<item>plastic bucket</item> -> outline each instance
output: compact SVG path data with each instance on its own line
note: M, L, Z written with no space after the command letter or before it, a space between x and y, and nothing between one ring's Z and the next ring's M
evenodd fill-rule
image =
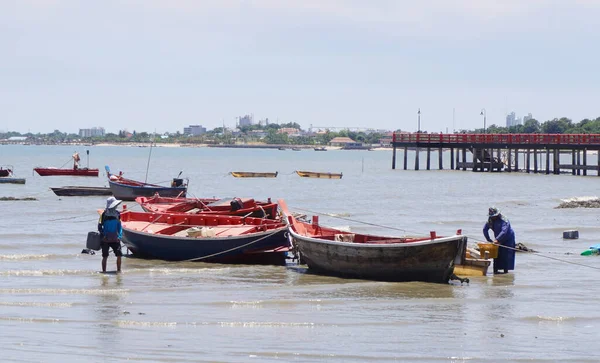
M86 248L87 248L91 250L97 251L101 249L101 244L102 238L99 232L97 232L91 231L93 232L88 232L86 244Z
M480 254L482 258L484 258L486 250L488 252L489 256L489 258L497 258L498 254L499 246L492 243L478 243L478 246L480 250Z

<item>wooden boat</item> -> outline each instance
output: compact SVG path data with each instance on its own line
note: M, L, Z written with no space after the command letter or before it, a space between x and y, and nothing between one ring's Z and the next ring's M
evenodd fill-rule
M134 200L147 212L160 213L210 214L247 216L274 219L278 219L278 207L277 203L272 203L270 197L266 202L260 201L256 201L251 198L234 198L212 199L182 198L172 198L156 195L152 197L139 197Z
M292 147L292 150L295 151L301 151L301 148L297 147Z
M123 243L131 251L134 256L172 261L194 261L228 263L259 263L284 264L289 249L289 242L286 236L287 227L283 221L260 218L198 214L197 215L136 212L126 210L121 215L123 231Z
M51 187L50 189L58 196L95 196L112 195L112 190L108 187L99 187L77 186L66 186L62 187Z
M6 177L0 177L0 184L24 184L26 183L26 179L24 178Z
M79 167L80 158L78 153L72 154L73 162L73 168L38 167L32 169L36 172L41 176L82 176L97 177L99 174L99 169L91 169L87 167L83 168ZM89 155L89 150L87 151L88 155Z
M25 184L26 180L25 178L17 178L13 176L13 167L9 165L8 166L0 167L0 183L7 184Z
M237 178L254 178L258 177L267 178L273 178L277 177L278 173L279 172L230 172L231 175Z
M124 178L121 171L119 175L111 174L109 167L105 167L108 178L110 190L117 199L129 201L134 201L136 198L141 196L150 197L156 194L166 197L185 197L186 195L188 185L187 180L181 179L178 177L173 179L170 186L165 186L137 181L130 179Z
M288 222L289 232L294 248L299 254L301 260L305 261L310 270L328 275L384 281L421 281L447 283L453 275L454 265L462 262L467 242L467 237L459 234L448 237L439 237L432 231L430 236L412 237L388 237L353 233L319 225L317 217L313 217L312 223L299 221L290 214L284 201L280 200L279 204Z
M342 177L342 173L334 173L322 172L300 171L296 171L296 172L300 177L313 178L334 179L341 179Z
M314 151L326 151L328 150L324 147L316 147L315 146Z
M99 169L77 168L79 169L62 169L50 167L42 168L44 167L37 167L32 169L41 176L84 176L97 177L99 174Z

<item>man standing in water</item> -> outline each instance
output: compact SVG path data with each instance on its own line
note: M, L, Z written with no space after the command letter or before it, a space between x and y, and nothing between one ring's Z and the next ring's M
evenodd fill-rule
M122 236L122 228L121 224L120 213L116 208L122 201L112 196L106 200L106 208L100 217L98 225L98 230L102 237L102 272L106 272L107 262L110 247L112 249L117 259L116 263L117 267L117 272L121 272L121 258L122 254L120 241Z
M497 208L491 207L488 212L488 220L484 226L483 233L487 241L495 244L499 244L498 256L494 259L493 266L494 274L499 273L499 270L503 270L504 273L508 273L509 270L514 270L515 260L515 234L508 219L500 213L500 212ZM489 228L493 230L495 238L492 242L488 232Z

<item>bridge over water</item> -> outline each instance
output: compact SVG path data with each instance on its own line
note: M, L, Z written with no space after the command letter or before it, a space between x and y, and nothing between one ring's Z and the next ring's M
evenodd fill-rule
M520 171L550 174L558 174L569 172L574 175L587 175L587 171L595 171L595 175L600 176L600 156L595 165L587 165L588 151L593 151L597 154L600 150L600 134L454 134L394 133L392 141L393 150L392 163L392 169L396 169L396 156L398 147L403 149L403 169L408 170L408 150L415 150L414 170L419 170L419 159L422 152L426 152L426 169L431 170L431 152L438 152L438 169L444 169L443 153L449 150L450 154L450 169L495 172L503 171L508 172ZM521 159L524 165L518 165Z

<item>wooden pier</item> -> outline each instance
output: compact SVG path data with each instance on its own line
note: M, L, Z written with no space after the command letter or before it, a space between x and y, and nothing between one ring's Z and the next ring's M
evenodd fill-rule
M600 152L600 134L454 134L394 133L392 143L393 148L392 169L396 169L396 156L398 147L403 149L403 169L408 170L408 150L415 150L414 170L420 170L420 154L425 151L426 163L426 170L431 170L432 152L437 153L438 157L438 170L444 169L444 152L450 152L450 170L468 170L486 172L509 172L523 171L529 173L561 174L567 172L573 175L587 175L587 171L596 171L595 175L600 176L600 156L595 165L588 165L587 161L588 151ZM524 165L518 165L521 159ZM567 163L563 161L569 159Z

